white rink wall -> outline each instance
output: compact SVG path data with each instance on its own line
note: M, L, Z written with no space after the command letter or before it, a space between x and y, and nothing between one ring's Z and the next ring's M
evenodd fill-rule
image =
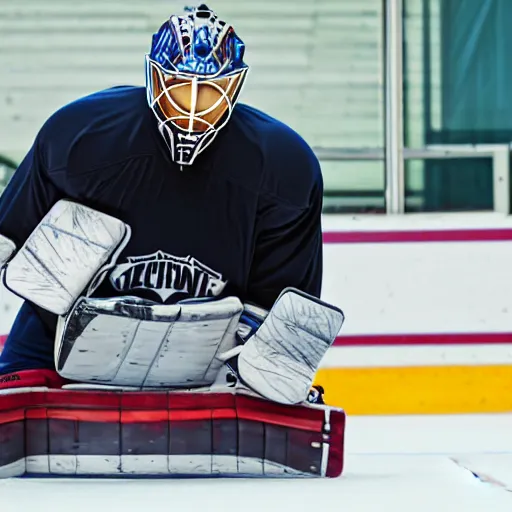
M362 216L325 216L323 220L324 240L324 270L323 299L342 307L347 320L334 346L325 356L316 377L318 383L324 386L328 403L343 407L349 415L385 414L430 414L503 412L512 411L510 384L512 380L512 218L494 214L448 215ZM0 335L8 332L21 301L4 289L0 289Z
M328 243L324 244L324 262L323 299L342 308L346 315L346 322L342 331L342 335L354 335L416 333L453 333L504 332L512 331L512 218L491 213L454 215L360 216L326 215L323 219L323 231L328 235L334 233L340 238L355 233L388 233L391 239L396 237L396 232L455 231L481 232L487 230L510 230L510 239L502 241L372 242ZM0 334L8 333L21 301L2 285L0 289Z
M335 232L342 241L344 235L353 235L355 231L368 240L374 237L385 240L377 243L325 243L324 248L324 266L323 299L342 307L347 317L342 334L351 335L414 333L455 333L508 332L512 330L512 218L491 213L487 214L380 216L325 216L323 223L324 233ZM445 240L439 241L407 242L408 234ZM496 238L509 238L501 241L478 240L493 237L496 232ZM451 238L467 238L467 241L455 241Z
M512 218L496 214L430 215L419 214L400 216L326 216L324 220L324 277L323 298L340 306L346 314L346 322L334 347L327 354L317 375L317 382L325 386L327 402L341 406L350 414L434 414L500 412L512 411L510 384L512 380L512 269Z

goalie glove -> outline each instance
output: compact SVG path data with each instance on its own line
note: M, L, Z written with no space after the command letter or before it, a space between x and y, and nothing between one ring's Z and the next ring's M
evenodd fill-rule
M259 316L263 319L260 326L252 329L238 353L227 362L243 384L268 400L284 404L296 404L311 400L321 400L322 393L316 388L316 393L312 391L313 380L323 357L334 341L344 321L344 316L341 310L318 299L292 288L287 288L281 294L268 314Z

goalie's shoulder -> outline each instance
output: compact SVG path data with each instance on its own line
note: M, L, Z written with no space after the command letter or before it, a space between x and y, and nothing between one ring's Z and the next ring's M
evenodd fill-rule
M323 190L323 183L321 170L318 158L312 148L298 132L283 122L255 108L245 105L239 105L237 114L244 120L246 133L252 138L259 148L262 161L262 178L260 190L261 194L270 195L283 202L298 208L306 208L311 204L312 195L321 194Z
M63 171L76 173L87 172L133 156L139 151L135 144L130 144L134 138L141 139L134 136L148 112L143 88L123 86L103 90L77 99L65 105L49 117L38 134L38 142L45 156L46 167L49 173Z

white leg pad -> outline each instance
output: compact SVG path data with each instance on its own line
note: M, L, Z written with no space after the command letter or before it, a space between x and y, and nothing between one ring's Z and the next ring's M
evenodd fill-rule
M146 388L200 387L212 385L224 364L223 354L233 349L237 343L236 330L243 307L238 298L232 297L202 302L161 305L133 297L120 297L111 299L81 298L66 318L59 321L55 349L55 362L58 373L65 378L81 382L127 387Z

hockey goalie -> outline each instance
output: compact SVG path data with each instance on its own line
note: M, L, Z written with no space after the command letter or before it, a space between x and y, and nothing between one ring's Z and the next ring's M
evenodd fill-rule
M0 476L42 475L165 476L203 475L208 476L339 476L343 467L344 412L323 403L321 388L312 386L319 364L343 325L342 310L319 300L322 276L321 212L323 185L318 162L309 146L290 128L260 111L237 102L249 68L244 61L244 44L231 27L203 5L169 18L154 36L146 62L146 87L121 86L101 91L68 104L49 118L0 199L0 261L5 286L24 300L0 358Z

